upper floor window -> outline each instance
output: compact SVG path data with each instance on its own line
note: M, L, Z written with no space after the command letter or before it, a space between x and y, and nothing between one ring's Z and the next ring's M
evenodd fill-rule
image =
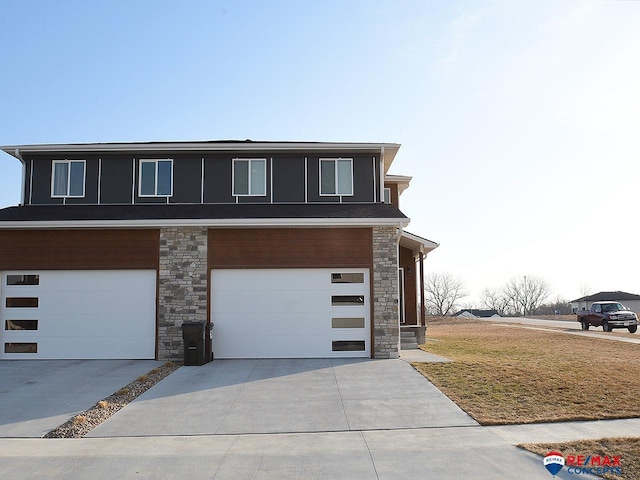
M391 203L391 189L389 188L384 188L383 191L383 199L384 203Z
M52 165L52 197L84 197L85 193L85 160L53 160Z
M233 196L262 196L266 195L266 159L233 159Z
M336 158L338 159L320 159L320 195L353 195L353 166L352 159Z
M139 189L139 196L171 196L173 184L172 171L173 161L170 159L155 159L153 160L140 160Z

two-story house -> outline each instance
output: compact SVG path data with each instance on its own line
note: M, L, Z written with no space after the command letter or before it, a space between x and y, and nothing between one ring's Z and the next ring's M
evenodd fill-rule
M411 178L386 175L399 148L399 144L226 141L199 142L106 143L2 146L2 150L23 163L22 204L0 210L0 358L79 359L96 358L183 359L181 324L199 320L211 325L213 358L398 357L400 324L419 330L425 323L422 297L423 257L438 244L403 231L409 220L398 210L398 198Z

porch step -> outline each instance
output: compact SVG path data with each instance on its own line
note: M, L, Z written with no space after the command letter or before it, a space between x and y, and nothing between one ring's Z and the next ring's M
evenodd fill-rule
M415 332L411 331L401 331L400 337L401 343L401 350L418 349L418 345L416 336Z

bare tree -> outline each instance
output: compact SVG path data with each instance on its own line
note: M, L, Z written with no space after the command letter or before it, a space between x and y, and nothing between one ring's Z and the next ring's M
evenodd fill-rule
M434 273L426 277L424 286L425 292L425 303L428 310L432 315L444 316L453 314L459 300L467 296L462 281L448 273Z
M495 288L485 288L481 294L481 300L484 307L488 309L495 310L501 316L505 316L509 314L509 300L503 293L503 292Z
M583 297L591 295L593 292L593 290L591 286L586 283L581 283L580 286L581 296Z
M525 276L521 278L511 278L503 288L503 294L508 301L513 312L524 316L533 314L548 297L551 293L550 285L543 279L536 277L531 277Z
M566 300L557 295L555 300L547 302L538 307L537 312L538 314L549 315L568 315L572 313L570 303Z

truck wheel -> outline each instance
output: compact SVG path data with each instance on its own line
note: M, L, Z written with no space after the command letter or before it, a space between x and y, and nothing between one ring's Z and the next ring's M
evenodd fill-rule
M605 332L609 332L611 331L611 327L610 329L608 322L604 322L602 323L603 331Z
M628 327L628 331L631 333L636 333L638 327L636 326L638 325L636 325Z
M582 330L589 330L590 325L588 321L586 320L582 320L581 322L581 326Z

